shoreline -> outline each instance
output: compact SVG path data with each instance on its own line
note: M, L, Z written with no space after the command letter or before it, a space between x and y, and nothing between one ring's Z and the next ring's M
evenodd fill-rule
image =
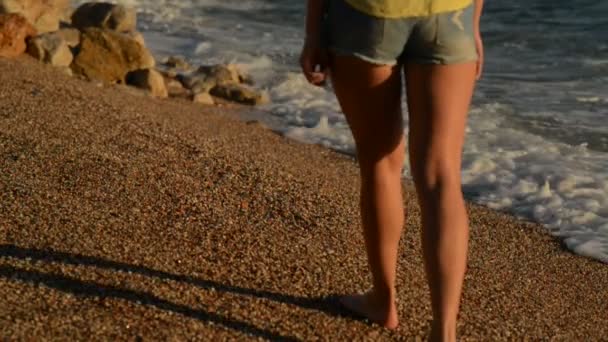
M178 100L161 100L126 93L122 87L102 87L70 77L25 57L17 60L0 59L0 197L0 336L7 339L108 338L119 339L265 339L324 340L349 339L406 340L425 337L431 317L418 240L419 216L409 181L405 186L404 199L408 204L407 226L401 242L398 283L401 328L394 333L344 315L331 299L331 295L364 290L368 284L365 257L358 225L356 164L350 158L320 146L297 143L250 121L240 122L237 107L207 107ZM552 338L562 340L599 340L608 335L606 320L608 269L600 262L571 254L540 226L468 202L471 224L470 257L458 334L464 340L491 340Z

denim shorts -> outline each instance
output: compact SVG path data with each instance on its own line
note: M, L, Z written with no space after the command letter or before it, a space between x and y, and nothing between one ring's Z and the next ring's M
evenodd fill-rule
M445 12L425 17L389 18L380 18L368 15L352 7L343 0L329 0L326 16L324 20L322 41L329 50L337 55L354 56L371 63L382 65L392 65L405 63L430 64L451 64L476 61L478 57L474 34L474 6L470 5L463 9L450 12Z

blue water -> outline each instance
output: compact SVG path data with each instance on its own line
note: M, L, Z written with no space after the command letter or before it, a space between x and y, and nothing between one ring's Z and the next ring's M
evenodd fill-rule
M480 100L485 99L511 105L515 110L511 118L515 127L526 130L552 140L573 145L586 144L589 149L608 152L608 108L606 104L608 91L608 1L597 1L580 0L576 1L546 1L488 1L482 27L488 56L485 78L481 84Z

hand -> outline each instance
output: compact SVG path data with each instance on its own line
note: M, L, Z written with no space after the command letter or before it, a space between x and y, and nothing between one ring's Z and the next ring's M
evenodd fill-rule
M477 66L476 74L476 78L478 81L481 77L483 71L484 61L484 48L482 38L480 33L476 33L475 36L475 42L478 55Z
M317 40L307 38L300 56L300 65L305 76L309 83L318 86L323 86L328 78L329 70L328 66L329 60L327 50L321 46L320 42Z

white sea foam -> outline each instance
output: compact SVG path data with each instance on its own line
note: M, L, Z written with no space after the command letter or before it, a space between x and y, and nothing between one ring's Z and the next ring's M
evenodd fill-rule
M575 146L549 141L541 136L512 128L505 122L512 109L500 104L489 104L471 109L463 160L462 178L464 191L470 199L498 210L508 211L522 218L536 221L545 225L553 235L562 238L567 246L577 253L608 263L608 157L605 153L590 151L585 145ZM291 75L272 91L279 104L275 104L275 113L281 113L286 119L286 136L299 140L319 144L350 153L354 151L353 140L333 98L325 90L308 86L301 76ZM405 176L409 175L406 162Z
M595 66L608 66L608 59L596 59L588 58L583 60L583 62L588 65Z
M549 141L537 135L505 127L506 116L500 116L501 106L489 105L472 109L469 123L470 127L463 158L463 181L465 192L472 193L474 199L493 208L512 212L523 218L530 219L543 223L553 234L564 239L567 246L578 253L598 259L608 263L608 235L603 227L608 226L608 159L606 153L591 151L584 145L574 146Z

